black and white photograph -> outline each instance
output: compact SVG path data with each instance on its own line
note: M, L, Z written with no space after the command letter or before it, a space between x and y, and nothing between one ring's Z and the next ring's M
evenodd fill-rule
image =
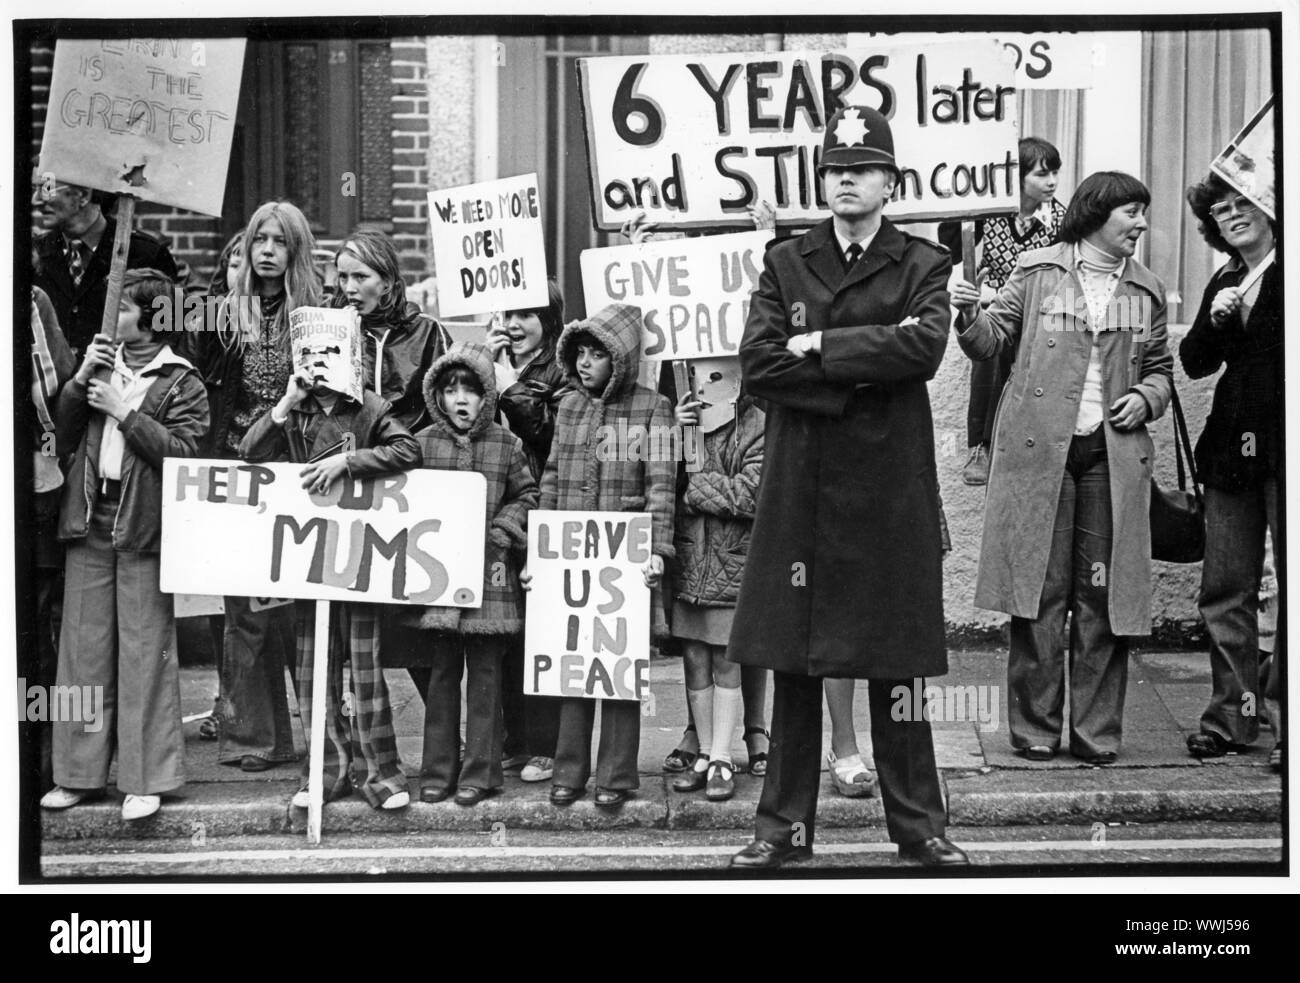
M1247 896L1288 889L1287 630L1284 175L1295 176L1296 2L1257 5L958 6L669 4L660 15L609 7L274 5L123 9L27 4L13 15L12 310L12 439L5 631L17 718L6 731L11 890L379 889L785 891L1132 891L1144 884L1193 898L1215 877ZM1231 909L1189 906L1170 921L1103 925L1097 945L1203 945L1219 960L1250 953L1255 938ZM83 910L34 941L53 955L129 951Z

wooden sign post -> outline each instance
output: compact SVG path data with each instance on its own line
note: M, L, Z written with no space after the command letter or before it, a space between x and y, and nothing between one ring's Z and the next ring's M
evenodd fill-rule
M315 607L313 670L311 700L311 729L309 737L309 799L307 833L308 843L320 844L323 806L323 762L325 731L326 695L329 682L330 602L326 600L316 600Z

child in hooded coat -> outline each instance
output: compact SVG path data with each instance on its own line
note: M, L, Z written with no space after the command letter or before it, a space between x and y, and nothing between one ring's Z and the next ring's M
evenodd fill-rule
M455 790L457 804L471 806L499 790L503 783L500 676L503 658L511 642L523 629L523 609L518 572L527 547L527 513L538 505L538 489L520 439L494 421L498 399L490 351L479 344L457 345L435 362L425 377L423 391L432 423L415 434L425 468L477 472L486 478L485 566L480 608L433 606L413 611L400 619L408 628L418 628L434 651L427 694L422 769L422 802L441 802ZM468 666L465 754L460 755L461 680Z
M652 634L662 638L667 632L658 591L665 561L672 558L676 460L641 460L669 455L608 453L608 435L626 432L671 433L673 410L667 398L637 383L641 352L642 320L639 308L614 303L587 319L567 325L556 347L573 389L559 403L555 435L541 482L541 509L628 512L648 512L652 518L652 555L644 570L647 585L657 589L651 599ZM641 706L636 701L604 700L596 773L596 805L608 808L619 806L639 784L637 766ZM562 703L551 801L566 805L582 795L591 772L591 741L597 700L565 697Z

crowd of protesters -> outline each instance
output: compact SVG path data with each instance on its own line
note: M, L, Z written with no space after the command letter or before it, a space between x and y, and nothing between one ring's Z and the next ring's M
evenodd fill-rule
M410 302L393 240L372 228L355 229L330 255L333 282L326 284L309 220L292 202L266 202L224 248L206 293L216 326L153 321L157 298L176 297L186 277L158 237L133 230L114 337L101 331L115 226L98 191L43 181L33 197L40 214L31 279L31 406L36 534L36 656L40 684L104 687L102 728L54 722L42 807L63 810L105 792L114 754L125 819L148 817L186 780L172 599L159 589L162 459L199 456L298 462L312 486L417 467L470 470L487 477L486 570L505 564L506 581L485 581L479 609L333 604L328 680L312 679L313 619L310 602L264 607L230 596L211 624L219 672L213 712L199 727L225 765L255 772L297 761L286 669L306 728L312 686L326 685L325 800L360 792L376 809L449 799L467 807L501 791L506 772L550 785L557 806L582 798L594 773L596 806L615 809L637 788L641 709L633 701L603 700L599 748L591 748L597 700L523 695L527 515L532 508L649 512L654 534L643 577L652 590L653 639L684 654L689 727L663 768L680 774L672 788L720 802L735 793L733 738L743 719L748 769L764 776L769 751L762 713L768 672L729 648L773 423L747 376L722 408L669 386L641 386L641 312L616 304L566 325L558 287L541 308L500 312L480 343L455 345L438 320ZM1061 156L1048 142L1021 141L1019 214L983 223L978 283L954 276L948 289L959 346L973 361L967 483L988 485L975 603L1011 616L1008 684L1011 746L1034 761L1062 753L1102 766L1120 758L1129 639L1151 632L1151 423L1166 411L1173 385L1164 285L1133 256L1149 221L1150 191L1132 176L1109 171L1088 176L1064 205L1055 198ZM1218 178L1208 177L1186 195L1208 245L1230 258L1214 275L1178 354L1193 379L1224 369L1194 455L1205 490L1206 541L1199 606L1209 635L1213 691L1189 753L1213 758L1256 742L1260 720L1247 696L1261 695L1276 739L1271 762L1280 767L1283 744L1276 668L1260 680L1258 609L1267 531L1276 539L1281 471L1281 271L1276 263L1241 287L1272 256L1278 225ZM290 310L325 305L355 307L363 330L362 400L326 390L295 370L287 336ZM676 462L595 462L594 434L605 419L701 428L704 467L689 473ZM384 665L408 667L426 709L418 788L409 790L394 733ZM830 761L835 786L846 796L873 792L875 779L856 751L851 680L826 682L838 726ZM1126 297L1140 297L1149 316L1142 332L1111 332L1107 315ZM1078 330L1053 330L1063 289L1078 292L1063 310ZM351 662L351 699L342 692L343 662Z

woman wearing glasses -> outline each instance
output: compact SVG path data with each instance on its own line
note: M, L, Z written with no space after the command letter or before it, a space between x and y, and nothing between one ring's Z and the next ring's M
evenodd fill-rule
M1281 271L1273 258L1277 223L1213 174L1187 191L1187 200L1209 245L1231 257L1206 286L1199 312L1179 350L1183 366L1191 379L1211 375L1227 365L1215 386L1212 408L1195 452L1200 477L1205 486L1206 540L1199 605L1209 635L1213 693L1200 721L1200 731L1187 739L1188 750L1198 758L1218 757L1254 743L1266 696L1277 741L1269 763L1281 767L1282 738L1276 670L1272 673L1266 693L1259 693L1258 598L1267 528L1278 543L1278 487L1282 469L1283 447L1280 434L1282 375ZM1280 637L1273 665L1281 665Z

